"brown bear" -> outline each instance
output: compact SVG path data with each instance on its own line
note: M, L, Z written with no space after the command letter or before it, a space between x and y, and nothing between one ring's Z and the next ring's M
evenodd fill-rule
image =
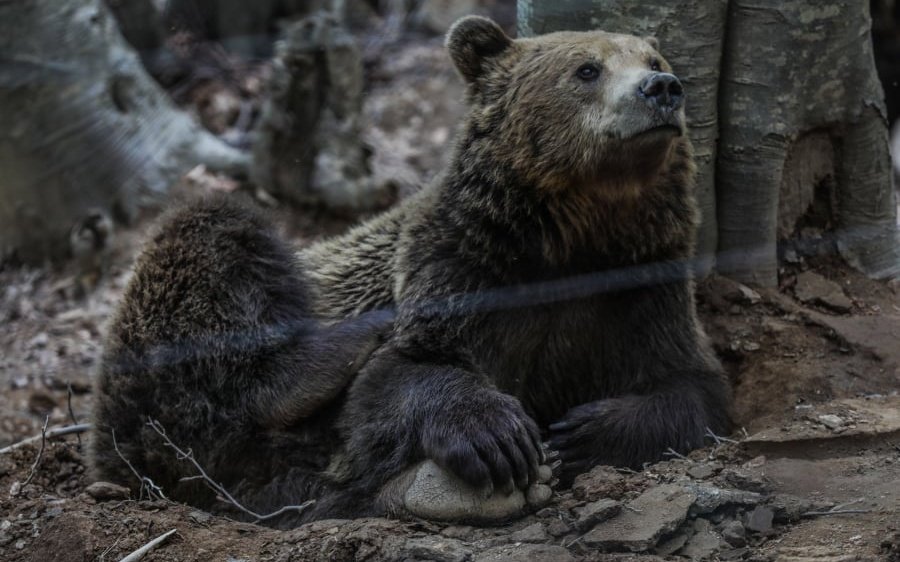
M690 268L697 218L693 192L694 165L685 127L683 86L649 40L600 32L558 33L514 41L489 19L468 16L448 33L447 48L468 87L469 114L457 137L450 166L436 182L393 209L339 236L301 251L295 259L253 214L224 201L206 202L175 215L143 254L113 326L99 383L94 460L100 476L138 484L112 447L112 432L136 471L198 504L213 501L197 481L179 481L192 473L142 420L154 418L222 484L258 512L315 498L314 507L274 523L284 526L311 519L415 511L404 492L426 458L474 489L500 496L532 487L540 480L544 436L561 461L557 473L563 484L599 463L633 467L660 459L668 448L682 453L703 444L706 432L727 432L730 390L696 317Z

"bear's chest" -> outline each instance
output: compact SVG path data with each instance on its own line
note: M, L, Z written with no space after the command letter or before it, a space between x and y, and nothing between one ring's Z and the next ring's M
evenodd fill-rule
M627 374L639 371L636 359L634 338L630 328L628 305L613 296L603 296L512 308L493 312L485 316L471 335L473 356L481 371L493 380L500 389L519 398L541 425L557 420L570 408L583 403L626 392L633 382Z

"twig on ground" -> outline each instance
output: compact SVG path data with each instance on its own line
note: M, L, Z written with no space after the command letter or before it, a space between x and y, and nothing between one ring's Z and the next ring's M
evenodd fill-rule
M92 429L92 424L85 424L51 428L41 434L23 440L0 449L0 454L5 454L30 444L46 439L52 439L72 434L80 434Z
M119 457L128 467L133 474L141 483L140 493L142 499L145 489L150 499L159 499L169 501L162 489L154 483L152 479L141 475L124 455L118 447L114 429L111 429L111 435L115 452Z
M679 453L670 447L662 454L665 456L673 457L681 459L690 462L688 463L693 463L694 461L684 455Z
M173 529L157 537L121 559L120 562L136 562L140 560L149 552L158 546L172 535L176 533L177 529Z
M705 435L715 441L716 445L721 445L724 443L736 444L739 443L738 441L716 435L711 429L707 427Z
M567 545L564 538L561 544L564 548L570 548L580 542L590 531L588 531L584 533L570 541Z
M41 461L45 449L46 441L47 428L49 421L49 415L47 415L42 427L40 447L34 462L31 467L29 475L22 484L20 490L31 482L35 475L38 467Z
M846 509L848 506L863 502L865 500L861 498L835 506L827 511L812 511L803 513L801 517L812 517L836 515L857 514L862 514L869 513L873 510L867 509Z
M105 560L106 555L114 548L115 548L121 539L121 536L117 538L116 539L113 544L108 547L102 552L98 558L98 562L104 562Z
M68 413L73 425L79 425L74 412L72 405L72 400L73 392L72 388L71 381L67 381L67 401ZM81 438L80 433L76 433L76 437L78 442L78 447L80 451L82 446L82 442Z
M174 450L179 460L186 460L192 464L199 474L198 475L181 478L181 481L201 480L224 501L232 505L244 513L254 518L256 523L270 519L290 511L302 512L315 503L315 500L309 500L299 505L288 505L268 514L259 514L247 508L237 501L225 488L210 477L194 457L191 450L183 450L171 441L161 424L156 420L151 419L146 424L162 437L166 445Z
M826 516L835 515L858 514L862 514L871 513L872 510L868 509L850 509L846 510L839 510L817 511L812 511L803 513L801 517L809 517Z

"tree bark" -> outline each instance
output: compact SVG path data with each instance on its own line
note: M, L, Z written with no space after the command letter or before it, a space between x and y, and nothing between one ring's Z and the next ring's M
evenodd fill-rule
M519 30L525 35L564 29L600 29L629 33L658 35L662 51L686 83L688 117L699 160L698 197L704 217L698 246L701 256L717 248L718 269L743 280L771 286L777 282L778 243L789 235L823 195L833 216L835 246L849 263L876 277L900 275L900 259L883 92L874 67L868 3L832 0L708 0L687 2L615 0L519 0Z
M321 12L288 26L283 41L279 42L265 101L256 132L252 177L256 183L277 197L298 205L323 205L330 208L354 212L379 207L387 197L383 187L374 185L368 165L368 154L361 141L363 82L363 69L361 55L352 37L331 14Z
M131 218L142 204L156 203L182 173L202 162L217 170L242 172L249 166L249 158L223 144L171 104L166 95L146 73L134 52L124 41L109 10L101 0L12 0L0 4L0 171L0 261L13 257L30 264L62 259L70 253L69 238L71 227L99 210L109 215Z
M834 148L831 169L824 169L813 181L835 180L835 237L841 254L852 264L877 277L898 274L896 219L883 91L875 73L868 6L865 2L794 0L731 0L721 83L720 120L722 124L718 170L719 250L729 256L727 267L737 278L772 286L777 280L778 212L801 216L806 209L792 209L779 205L786 178L796 177L797 167L808 166L809 158L790 158L799 141L814 133L826 137ZM809 192L817 186L801 186Z

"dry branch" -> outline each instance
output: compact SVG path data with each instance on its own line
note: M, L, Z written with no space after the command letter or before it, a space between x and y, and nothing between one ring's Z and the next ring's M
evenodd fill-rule
M127 465L130 470L141 483L141 488L140 492L142 498L145 489L149 497L157 499L168 500L160 487L153 482L153 480L140 474L123 454L119 448L117 442L114 428L111 433L114 449L121 460Z
M865 509L846 509L848 506L863 502L863 499L859 499L838 505L826 511L811 511L803 513L802 517L806 518L809 517L813 517L837 515L860 514L870 513L873 510Z
M136 562L140 560L150 551L158 546L178 530L176 529L172 529L147 543L141 547L120 560L120 562Z
M221 499L246 514L254 518L256 523L271 519L290 511L302 512L315 503L315 500L309 500L299 505L288 505L268 514L260 514L251 510L240 503L219 483L212 479L194 457L193 452L189 449L185 451L172 442L159 422L151 419L147 423L164 441L165 445L173 449L176 453L178 460L186 460L192 464L199 474L195 476L182 478L181 481L201 480Z
M724 443L735 444L739 443L739 441L724 437L716 435L711 429L707 427L706 429L705 436L711 438L717 445L721 445Z
M69 426L57 427L47 430L41 434L28 438L0 449L0 454L5 454L20 448L45 439L52 439L67 435L84 433L92 428L92 424L85 423Z
M23 488L31 482L35 475L43 455L46 444L46 440L47 426L49 422L49 415L47 415L42 426L40 447L33 464L32 465L28 476L21 486Z
M686 461L690 463L694 463L694 461L686 456L676 451L670 447L662 455L665 456L676 458Z

